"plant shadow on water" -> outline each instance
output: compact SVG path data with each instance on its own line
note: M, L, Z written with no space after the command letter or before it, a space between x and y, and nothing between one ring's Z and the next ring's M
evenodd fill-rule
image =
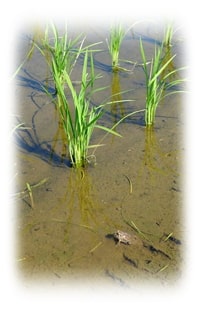
M35 77L34 77L25 69L23 68L21 69L24 74L25 75L17 75L17 79L20 81L17 84L21 86L21 87L25 87L30 88L38 92L46 93L46 90L53 95L54 93L55 95L55 88L48 86L48 81L46 77L44 80L40 81Z
M16 143L21 149L22 150L27 153L31 153L48 163L57 166L61 166L65 165L69 167L71 167L70 161L66 157L65 139L63 136L63 131L62 126L59 126L54 138L50 141L42 141L41 143L37 134L37 130L35 126L34 119L36 116L39 110L37 110L34 114L32 120L32 127L31 129L23 128L23 126L19 129L17 131L15 135L15 139ZM61 135L62 149L60 155L56 153L55 148L56 150L56 144L58 144L59 138L58 140L59 134L60 133Z
M50 94L55 95L55 88L51 86L52 81L48 77L39 79L34 74L36 58L32 58L17 77L19 82L17 86L21 91L19 97L21 115L18 122L26 124L15 131L15 142L17 146L17 173L16 182L18 191L22 190L26 184L34 184L45 178L47 182L33 190L34 208L23 199L17 200L18 217L17 233L18 237L17 266L26 280L50 279L53 283L70 280L83 280L87 283L92 283L101 279L109 284L113 284L123 287L131 286L134 281L154 279L160 283L167 283L179 277L182 269L182 244L174 241L182 240L183 223L180 205L182 200L180 176L180 162L183 150L180 138L181 123L179 110L180 106L178 96L162 105L157 116L155 129L144 128L144 116L140 114L129 117L115 129L121 134L123 138L102 134L97 130L92 138L92 144L97 145L102 138L105 145L95 150L96 162L92 165L77 170L71 167L67 152L67 143L58 112L54 104L44 92L47 87ZM140 66L135 66L133 74L118 71L112 73L108 51L102 51L94 55L94 69L106 76L98 87L110 86L96 102L92 97L92 104L96 105L109 96L114 103L107 108L101 122L110 128L120 119L132 111L143 108L145 104L145 85ZM116 244L112 234L119 230L135 236L141 241L136 244ZM130 57L130 48L139 48L139 40L136 35L135 41L125 39L121 48L129 51L125 57ZM147 53L149 45L156 41L143 40ZM82 56L80 57L78 71L82 71ZM135 99L132 103L121 102L125 99ZM37 62L43 62L37 56ZM89 155L94 153L92 148ZM129 88L133 91L126 92ZM149 246L144 246L145 241ZM47 70L47 76L51 75ZM21 100L24 96L26 100Z

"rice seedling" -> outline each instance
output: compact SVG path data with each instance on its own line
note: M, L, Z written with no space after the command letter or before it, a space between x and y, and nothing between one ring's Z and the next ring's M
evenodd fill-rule
M164 62L163 49L163 45L160 47L155 46L154 56L151 61L149 69L147 66L147 60L141 39L140 41L140 49L143 62L143 67L145 75L146 85L146 100L145 119L145 123L147 127L153 125L155 121L156 110L161 100L165 97L169 95L183 91L175 88L176 86L184 81L184 79L178 78L171 80L171 77L174 77L177 72L184 69L184 68L175 69L169 72L165 71L176 55L172 56ZM167 93L164 96L164 91Z
M51 25L52 37L50 34L49 26L47 25L45 32L44 40L42 42L42 46L41 46L35 42L35 45L46 59L47 63L52 71L56 91L57 93L57 88L54 71L56 66L57 80L59 77L59 82L63 88L65 84L64 77L66 71L69 74L71 74L73 68L79 56L82 51L82 47L84 42L84 38L79 42L81 35L77 36L74 40L68 38L67 29L64 34L65 35L59 36L56 26L53 24Z
M57 87L57 95L58 101L57 106L59 110L64 130L67 138L71 165L76 168L84 167L89 162L91 157L94 157L94 152L88 157L88 148L94 148L95 150L102 145L102 140L96 145L89 145L95 127L103 130L110 134L122 137L114 129L127 117L139 112L141 111L134 111L123 117L116 123L114 125L111 129L96 123L101 118L104 113L105 106L111 104L115 103L114 101L106 102L96 107L90 105L90 96L106 87L98 88L94 88L94 82L99 76L94 74L94 66L92 54L86 50L82 71L80 91L79 92L73 84L69 75L66 71L64 77L72 98L72 106L69 100L66 96L62 84L59 79L59 74L56 70L56 66L54 66L54 76ZM88 60L90 63L90 76L88 72ZM123 102L128 101L133 101L131 100L123 100Z
M65 70L64 74L64 78L67 84L67 86L71 94L72 100L73 101L72 110L70 103L65 94L62 82L60 82L60 76L59 72L55 63L53 61L53 71L54 77L57 87L57 95L58 101L57 105L59 110L64 129L67 137L70 158L72 166L77 168L86 166L87 160L87 155L90 141L94 128L97 127L119 136L120 135L108 128L98 125L97 124L98 119L102 116L103 112L103 105L96 107L90 107L89 95L95 92L102 90L102 88L92 90L95 79L99 77L94 75L94 67L92 54L90 54L90 77L87 71L88 67L89 52L86 51L83 65L80 90L77 91L71 80L69 75Z
M119 25L113 26L111 28L109 41L107 40L108 49L112 59L112 67L113 71L118 71L119 69L119 54L122 41L125 35L125 31L122 27L121 24L117 24Z
M99 42L83 47L84 42L86 38L82 38L82 33L73 39L69 38L67 30L66 28L63 35L59 35L58 30L54 24L51 24L51 30L52 36L51 36L48 24L45 31L44 39L41 46L35 42L35 46L38 48L41 53L45 58L52 72L53 77L55 85L56 92L57 94L57 83L59 77L59 84L61 84L63 88L66 86L65 75L65 71L70 76L76 63L81 53L83 53L87 50L93 46L100 44L102 42ZM55 71L56 70L57 79L55 82Z
M173 28L172 24L168 24L165 30L163 42L163 45L168 47L172 46L172 40L173 34L174 30L173 32Z
M103 126L97 125L97 122L103 114L104 112L105 105L114 103L113 101L104 103L97 107L91 106L90 103L90 95L95 93L105 88L106 87L94 89L94 82L101 76L94 74L94 64L92 54L95 50L90 48L100 43L99 42L83 47L84 38L78 45L78 48L74 48L80 37L79 36L73 40L69 40L66 32L63 36L59 37L56 27L52 24L53 38L53 46L49 38L49 30L47 27L44 41L45 51L38 44L37 46L44 57L47 49L50 53L51 57L46 59L51 69L56 90L57 97L55 101L61 120L62 124L67 140L71 165L76 168L83 167L89 162L88 155L88 148L101 146L99 144L91 146L90 141L95 127L102 129L110 133L120 136L112 129ZM80 54L85 54L83 63L82 74L80 80L79 91L72 81L71 76L72 71ZM88 67L90 67L90 75L88 72ZM47 89L46 91L49 95L53 94L49 94Z
M141 20L130 25L126 30L122 27L121 23L116 24L111 26L109 39L106 39L106 41L111 58L112 62L112 68L113 72L119 71L123 71L133 73L136 63L132 61L130 61L126 59L119 59L119 55L122 43L123 40L128 32L131 31L133 37L133 27L137 24L141 22ZM131 64L132 65L132 69L127 69L120 66L119 61L119 60L123 61L123 63Z
M100 43L100 42L83 47L84 39L79 42L80 36L77 37L73 40L68 39L67 32L65 32L63 36L59 36L56 28L53 24L52 27L53 38L50 40L49 33L49 27L46 28L43 45L42 48L39 44L35 44L41 53L46 59L48 64L51 69L56 91L56 100L53 100L56 104L67 140L71 165L76 168L84 167L88 161L88 149L92 147L96 149L100 144L91 146L90 141L95 127L102 129L110 133L121 136L113 130L125 117L137 113L137 111L131 113L123 118L110 129L104 126L97 125L97 121L100 119L104 112L105 105L111 104L115 103L112 101L104 103L97 107L91 106L90 101L90 95L95 93L105 88L106 87L94 89L94 82L101 76L94 74L94 64L92 54L95 50L90 48L92 47ZM79 90L74 85L71 78L71 74L74 67L80 54L85 54L83 63L82 74L80 79ZM50 54L51 58L47 57L46 53ZM90 67L90 75L88 72L88 67ZM46 89L47 94L53 96L51 95ZM126 102L131 100L122 100Z

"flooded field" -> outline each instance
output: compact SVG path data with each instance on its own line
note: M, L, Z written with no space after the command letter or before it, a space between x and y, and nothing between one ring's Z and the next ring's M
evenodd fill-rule
M150 130L145 127L143 112L135 114L127 118L117 126L116 130L122 137L107 134L99 129L95 129L90 143L104 145L90 150L87 167L76 170L70 164L65 134L60 122L59 115L53 100L45 92L44 87L48 87L49 92L55 94L55 89L50 70L40 52L35 48L17 75L15 87L15 106L16 122L25 124L15 131L15 191L13 199L16 209L16 267L23 281L47 281L53 283L83 281L89 285L103 283L129 288L132 284L152 281L161 284L173 283L180 278L184 270L184 223L182 173L182 162L184 151L182 132L183 128L183 95L177 94L166 97L160 104L156 113L156 121L154 127ZM110 128L121 118L133 111L144 109L146 92L145 80L139 46L141 37L147 56L150 61L154 52L155 44L160 45L163 33L158 25L137 25L127 32L120 50L120 66L126 69L112 72L111 61L106 41L109 35L109 28L98 27L81 29L69 27L69 35L76 35L85 31L86 43L102 42L99 46L99 51L94 52L94 71L101 74L102 78L97 80L97 87L108 86L95 97L94 93L92 104L97 106L106 100L121 101L109 105L99 123ZM177 55L173 62L173 67L182 66L184 39L178 31L173 38L170 52ZM31 39L35 32L25 32L19 36L18 45L19 63L23 60L31 46ZM84 57L79 58L72 74L74 83L80 80ZM121 237L115 237L118 230L126 234Z

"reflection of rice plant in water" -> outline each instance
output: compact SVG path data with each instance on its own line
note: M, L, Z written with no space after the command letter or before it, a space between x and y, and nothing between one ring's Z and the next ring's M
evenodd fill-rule
M119 54L122 41L125 35L125 32L120 23L119 25L113 26L111 28L109 41L107 40L108 49L112 59L112 65L113 71L117 71L119 67Z
M180 90L173 90L173 88L185 80L181 79L175 79L171 80L171 77L174 77L176 73L185 68L175 69L169 72L165 70L169 65L175 57L175 55L164 61L165 57L163 54L163 44L160 48L155 46L154 56L151 61L150 68L147 67L147 61L145 53L142 42L140 39L140 49L143 61L143 67L145 75L146 83L146 99L145 120L146 126L152 126L155 120L156 111L157 107L160 102L165 96L173 94L182 91ZM164 91L166 91L169 90L169 92L164 95Z
M124 104L122 100L122 93L120 87L120 81L118 72L113 72L112 76L111 93L112 91L111 99L113 102L113 104L111 106L111 114L113 117L113 122L116 123L118 118L121 117L123 117L125 114L124 108Z

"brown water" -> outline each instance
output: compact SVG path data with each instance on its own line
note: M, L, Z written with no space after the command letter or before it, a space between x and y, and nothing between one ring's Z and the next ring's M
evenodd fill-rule
M70 283L75 280L90 284L103 282L124 287L130 286L134 283L153 280L157 283L170 283L178 280L184 270L183 240L184 224L181 164L184 152L182 138L183 123L182 118L183 105L181 96L177 94L166 98L158 108L154 130L150 131L145 128L143 114L136 115L128 118L116 128L123 138L107 135L103 141L104 146L98 148L95 152L95 162L79 172L69 167L69 163L63 130L59 124L59 118L54 105L40 86L48 84L50 91L54 91L50 73L38 51L34 50L32 57L25 64L16 79L16 100L18 121L25 124L26 129L18 130L15 141L16 149L16 193L21 193L13 199L16 206L16 267L23 279L38 281L42 279L55 283L63 282ZM124 39L119 58L135 61L134 71L111 73L110 59L105 42L108 32L101 28L87 29L88 42L105 41L101 46L102 51L95 53L95 71L104 77L97 82L98 86L110 86L94 99L95 106L112 95L115 100L134 99L131 103L119 103L109 107L100 123L111 128L116 121L133 110L143 109L145 104L145 83L139 49L139 36L142 35L146 54L151 58L155 41L159 43L161 38L159 29L152 29L149 25L142 28L137 27L134 34L129 32ZM112 234L119 229L130 234L135 234L142 241L135 245L116 244ZM183 43L177 34L171 52L177 54L175 65L180 65L183 52ZM26 34L19 39L20 58L25 54L30 46ZM99 143L105 133L99 130L95 130L91 143ZM43 180L44 182L32 188L33 202L27 191L26 184L35 185ZM81 59L74 73L74 80L79 78L82 67ZM132 64L120 62L127 70L133 70ZM132 90L127 93L119 95L119 91Z

